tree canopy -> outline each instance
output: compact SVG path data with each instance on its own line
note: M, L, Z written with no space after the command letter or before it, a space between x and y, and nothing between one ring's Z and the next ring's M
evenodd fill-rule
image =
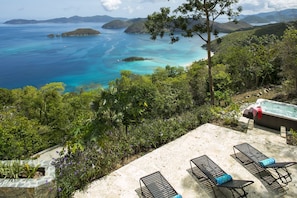
M289 90L293 91L293 92L297 93L297 55L296 57L297 51L297 29L293 28L294 27L289 27L285 32L282 39L282 42L280 46L280 51L282 62L282 76L286 79L285 84Z
M172 43L179 41L179 36L176 36L177 33L185 37L192 37L197 34L202 40L206 42L207 50L208 64L207 62L208 70L208 75L210 98L210 102L213 106L214 102L214 89L212 71L211 50L211 46L212 34L217 35L218 31L214 29L214 23L216 19L220 16L226 15L230 19L236 19L241 10L241 6L234 10L234 4L238 3L238 0L188 0L181 5L171 13L170 8L160 8L160 12L155 12L147 17L148 19L145 25L147 29L151 36L151 39L155 39L159 36L162 38L167 32L171 38Z

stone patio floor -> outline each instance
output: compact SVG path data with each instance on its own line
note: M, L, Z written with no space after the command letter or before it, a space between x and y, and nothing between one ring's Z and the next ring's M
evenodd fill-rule
M75 193L74 198L139 198L139 180L140 178L156 171L160 171L163 175L175 189L184 198L200 198L215 197L211 187L193 177L190 171L190 160L201 155L207 155L225 171L230 174L235 179L253 180L255 183L247 187L248 197L259 197L263 198L280 197L297 197L297 165L289 167L289 170L292 174L293 181L285 187L279 186L277 182L275 187L268 186L266 182L259 178L249 167L245 167L233 157L233 146L245 142L249 143L269 157L273 157L278 161L297 161L297 147L291 146L286 144L286 139L281 137L276 131L270 131L269 129L256 126L244 133L211 124L204 124L183 136L137 159L106 176L90 184L87 189ZM227 191L215 188L217 197L231 197L229 191Z

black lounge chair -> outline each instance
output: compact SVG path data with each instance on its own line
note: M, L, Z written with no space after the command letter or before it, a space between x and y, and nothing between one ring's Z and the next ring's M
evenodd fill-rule
M139 179L140 185L140 187L142 196L146 197L163 198L168 198L181 197L176 191L164 177L159 171L158 171L143 177ZM146 188L148 192L144 193L146 192L141 184L142 182Z
M244 188L254 183L254 181L246 180L233 180L231 176L229 175L224 171L206 155L205 155L198 157L191 160L190 161L192 173L199 179L197 180L206 179L212 183L214 185L211 185L213 189L215 195L214 186L221 188L225 188L231 191L233 197L237 196L238 197L246 197L248 193L246 192ZM192 164L196 164L194 165L203 173L202 175L194 171ZM220 178L227 178L224 176L226 176L230 177L228 179L222 182L219 182Z
M261 152L249 144L247 143L243 143L232 147L234 148L233 149L235 156L239 161L245 165L252 164L254 165L256 169L259 174L260 178L264 179L269 185L272 185L274 182L279 180L285 185L292 181L291 173L289 172L287 168L293 165L297 164L297 162L277 162L272 158L270 158L265 155ZM260 174L266 170L268 170L272 177L273 177L272 181L268 181L264 177L268 175L262 174ZM237 150L245 156L247 157L247 160L241 160L237 153L236 155L236 150ZM269 171L269 170L273 170L274 172Z

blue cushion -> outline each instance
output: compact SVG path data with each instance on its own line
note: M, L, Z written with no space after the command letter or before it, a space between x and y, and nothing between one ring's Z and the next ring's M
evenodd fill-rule
M178 194L173 197L174 198L181 198L183 197L179 194Z
M217 185L219 185L223 184L232 180L232 176L228 174L225 174L219 177L215 178Z
M275 159L273 158L268 158L259 162L262 167L264 167L268 165L274 164L275 163Z

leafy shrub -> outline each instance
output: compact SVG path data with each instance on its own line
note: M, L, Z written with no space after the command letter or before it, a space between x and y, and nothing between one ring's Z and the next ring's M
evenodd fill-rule
M2 112L0 119L0 159L10 160L13 159L27 159L32 155L42 150L50 147L47 141L45 141L44 136L40 135L38 129L39 123L35 120L30 120L23 116L18 115L17 109L11 109L5 112Z
M292 129L292 127L289 132L289 135L287 135L287 144L293 145L297 146L297 131Z
M100 178L108 173L113 170L115 166L118 162L118 157L119 158L116 154L116 145L114 145L110 142L106 141L105 145L100 147L95 144L91 144L83 150L78 150L74 153L60 153L60 158L54 160L53 163L56 169L56 174L58 193L58 197L71 197L76 190L81 189L87 186L87 184L96 179Z
M238 121L240 114L240 110L238 105L233 103L225 108L217 107L212 108L213 112L216 114L218 119L223 121L223 124L226 125L232 126L236 126L238 125Z
M58 197L71 197L75 190L84 188L88 183L109 173L121 164L122 164L124 160L134 155L140 154L159 147L185 134L189 131L197 127L201 124L205 123L213 119L213 114L209 106L202 106L166 120L161 119L147 120L141 124L131 127L128 133L115 129L107 135L95 143L88 142L83 150L78 150L74 153L61 153L61 157L55 160L53 164L56 168L56 175L58 187Z
M18 160L13 160L15 161L4 162L0 162L0 178L10 179L27 178L33 178L38 170L40 166L40 165L33 166L28 164L27 162L22 162Z

